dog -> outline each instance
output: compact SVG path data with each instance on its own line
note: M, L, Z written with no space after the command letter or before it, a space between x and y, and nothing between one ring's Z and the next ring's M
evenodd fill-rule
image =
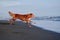
M12 18L9 20L10 24L13 24L16 20L17 19L21 20L28 24L28 26L31 27L29 24L29 23L33 21L30 19L35 17L36 16L32 13L22 14L16 14L10 11L8 12L9 14Z

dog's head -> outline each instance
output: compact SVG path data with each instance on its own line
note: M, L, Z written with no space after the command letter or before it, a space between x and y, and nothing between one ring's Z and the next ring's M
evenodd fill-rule
M32 13L31 13L28 15L32 18L34 18L36 16Z

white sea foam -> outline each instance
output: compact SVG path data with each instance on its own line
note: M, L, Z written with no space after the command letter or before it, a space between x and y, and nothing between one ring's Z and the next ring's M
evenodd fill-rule
M59 33L60 33L60 21L53 21L41 20L32 20L37 23L32 25L36 25L36 26L44 29L53 31Z

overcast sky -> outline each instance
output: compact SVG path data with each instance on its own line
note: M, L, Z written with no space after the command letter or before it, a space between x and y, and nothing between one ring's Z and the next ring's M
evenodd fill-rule
M10 0L7 0L3 1L5 0L0 0L0 17L9 17L8 11L11 11L17 13L27 13L32 12L37 16L60 16L60 0L12 0L14 1Z

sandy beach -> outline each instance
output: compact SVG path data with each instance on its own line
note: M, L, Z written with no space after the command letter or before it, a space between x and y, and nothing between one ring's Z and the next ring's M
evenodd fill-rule
M21 21L16 21L13 25L9 25L8 21L6 20L0 20L0 40L60 40L60 33L53 32L48 30L45 30L36 26L32 25L31 26L33 27L30 28L24 23Z

